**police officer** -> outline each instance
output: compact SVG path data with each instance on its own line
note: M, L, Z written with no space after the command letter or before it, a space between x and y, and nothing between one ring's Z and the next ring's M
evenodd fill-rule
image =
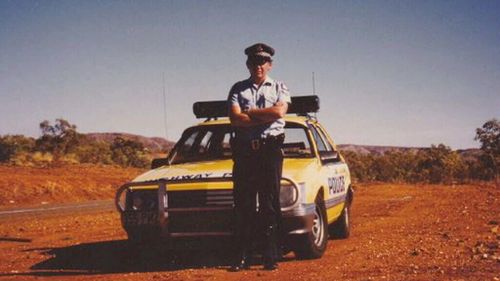
M258 233L264 236L263 261L265 270L273 270L277 268L278 248L278 230L281 223L281 212L279 198L283 158L281 149L284 139L284 130L285 122L283 118L291 101L289 91L284 83L270 78L268 74L272 67L272 57L275 53L274 49L264 43L257 43L245 49L247 57L246 65L250 73L250 78L236 83L231 87L228 99L231 124L235 129L235 135L231 142L233 154L233 177L235 212L235 243L237 258L231 270L238 271L249 267L253 237ZM258 213L256 213L256 199L258 195Z

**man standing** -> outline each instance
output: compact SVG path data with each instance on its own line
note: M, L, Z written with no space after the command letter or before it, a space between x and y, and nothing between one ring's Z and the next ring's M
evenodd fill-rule
M228 99L231 124L235 129L235 135L231 142L233 154L233 177L235 213L235 240L237 252L237 259L231 270L238 271L249 267L252 243L255 229L260 229L264 236L264 250L263 255L264 269L273 270L277 268L278 248L278 230L281 223L281 212L279 198L283 158L281 149L284 139L284 130L285 122L283 118L291 101L289 91L284 83L272 79L267 75L272 67L272 57L274 53L274 49L264 43L257 43L245 49L247 57L246 65L250 73L250 78L234 84L230 91ZM258 196L258 215L256 211L256 196Z

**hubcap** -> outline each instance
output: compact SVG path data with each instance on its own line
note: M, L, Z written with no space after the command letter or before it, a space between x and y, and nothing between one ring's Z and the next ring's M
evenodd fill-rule
M324 233L323 229L324 227L323 219L324 219L322 214L318 207L315 210L313 225L312 229L312 233L314 237L314 242L317 246L321 245L323 239Z

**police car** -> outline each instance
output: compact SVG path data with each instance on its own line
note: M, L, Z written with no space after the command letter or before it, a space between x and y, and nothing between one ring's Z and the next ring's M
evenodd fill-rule
M153 160L152 169L120 187L116 194L115 203L121 215L121 221L130 241L160 241L167 244L175 244L175 241L188 237L194 238L213 237L231 237L233 223L232 168L233 164L230 140L233 130L227 115L227 101L196 102L193 107L196 117L207 119L199 124L187 129L166 158ZM319 110L319 98L315 96L292 96L292 103L285 118L286 123L283 150L284 159L280 193L280 202L283 216L284 244L300 258L318 258L322 256L326 248L329 236L344 238L349 237L350 217L350 209L353 197L349 168L331 138L313 115Z

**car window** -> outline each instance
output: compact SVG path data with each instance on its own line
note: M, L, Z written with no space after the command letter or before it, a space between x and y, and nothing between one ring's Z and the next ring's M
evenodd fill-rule
M224 157L231 157L232 155L231 146L230 144L231 134L230 132L226 132L223 137L222 146L222 153Z
M314 125L318 133L326 147L327 151L334 151L334 149L325 133L321 127L319 126Z
M215 126L204 126L194 127L187 130L169 155L170 163L174 164L190 162L207 161L227 159L231 159L232 153L230 144L232 129L229 125L220 125ZM287 158L296 158L313 157L310 140L308 139L307 130L302 126L295 124L287 124L285 128L285 141L283 145L283 155Z
M313 155L309 139L308 140L307 132L305 128L301 126L292 124L288 124L285 128L285 140L283 145L283 149L284 157L291 158L296 158L313 157Z
M200 143L198 146L198 153L200 154L204 154L208 149L211 144L211 140L213 135L213 132L209 131L205 131L205 132L202 138L201 139Z
M315 142L317 146L318 152L329 151L328 148L323 139L320 135L316 127L312 125L310 125L310 128Z
M189 153L191 150L195 141L195 140L199 133L198 131L194 131L190 133L192 134L187 134L187 136L183 144L180 148L181 151L185 153Z
M229 141L231 131L231 127L227 126L201 126L188 129L183 135L170 154L170 163L174 164L190 162L208 161L222 159L230 159L231 157Z

